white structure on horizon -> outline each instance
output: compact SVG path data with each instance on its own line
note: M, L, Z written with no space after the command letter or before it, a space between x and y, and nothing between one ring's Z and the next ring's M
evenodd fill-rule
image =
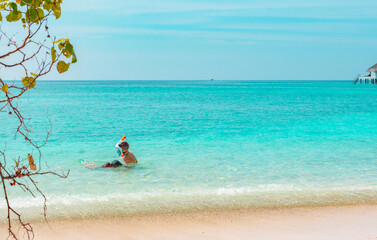
M370 73L369 74L364 76L360 76L355 79L354 84L360 82L360 84L364 83L367 84L371 83L372 84L377 84L377 64L374 65L365 71Z

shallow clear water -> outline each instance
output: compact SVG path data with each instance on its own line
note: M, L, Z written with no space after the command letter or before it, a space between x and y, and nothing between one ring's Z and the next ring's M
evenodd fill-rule
M72 82L42 82L19 104L25 114L33 118L34 137L42 141L49 126L47 114L52 121L52 134L47 145L42 149L44 162L52 169L71 170L69 178L64 180L50 176L40 180L40 185L49 199L49 217L76 217L112 215L193 209L338 204L377 202L377 87L370 85L354 85L350 82L313 81L291 82L201 81L120 81ZM93 162L100 164L117 159L115 144L123 135L127 135L131 150L136 156L140 164L135 169L91 170L84 167L84 163ZM15 119L2 113L0 124L0 142L7 142L8 160L32 150L20 139L13 141ZM14 204L31 217L40 217L40 199L33 200L17 189L11 194ZM0 212L4 210L4 205L0 205Z

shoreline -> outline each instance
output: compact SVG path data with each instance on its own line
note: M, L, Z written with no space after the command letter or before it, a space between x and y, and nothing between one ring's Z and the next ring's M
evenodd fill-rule
M41 222L31 223L35 230L36 239L147 239L268 239L317 239L340 239L345 240L350 239L377 239L377 205L350 205L346 206L304 207L296 207L261 209L218 210L140 215L121 217L88 218L84 219L60 220L49 221L49 225ZM6 238L6 225L0 224L0 238Z
M325 191L284 191L279 192L267 191L249 191L242 188L240 189L218 189L214 191L203 194L202 192L174 193L154 193L132 194L126 195L122 194L118 194L99 196L79 196L73 195L65 197L58 196L53 199L49 199L47 203L47 215L49 221L64 221L96 218L107 218L143 216L148 216L166 214L179 214L201 212L209 212L236 211L248 209L256 210L261 209L267 210L272 209L307 208L311 208L366 205L377 205L377 192L374 188L366 190L365 189L350 191L329 190ZM43 203L41 198L35 199L30 197L27 199L14 199L13 203L13 207L18 210L23 216L25 221L39 222L44 221L43 214ZM6 216L6 206L0 204L0 215ZM4 218L0 220L0 225L7 220Z

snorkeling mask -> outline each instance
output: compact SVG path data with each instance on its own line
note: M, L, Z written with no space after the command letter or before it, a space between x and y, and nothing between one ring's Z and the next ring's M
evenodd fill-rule
M122 147L121 149L120 145L123 141L124 143L126 139L126 136L123 136L120 140L115 146L117 148L117 152L120 157L124 157Z

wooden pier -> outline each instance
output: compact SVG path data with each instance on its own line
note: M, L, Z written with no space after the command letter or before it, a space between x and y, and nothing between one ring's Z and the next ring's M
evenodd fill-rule
M364 76L360 76L355 79L353 83L356 84L358 83L363 84L377 84L377 63L370 68L365 71L370 73L369 74Z
M377 78L360 77L359 77L355 79L353 83L356 84L358 83L363 84L377 84Z

